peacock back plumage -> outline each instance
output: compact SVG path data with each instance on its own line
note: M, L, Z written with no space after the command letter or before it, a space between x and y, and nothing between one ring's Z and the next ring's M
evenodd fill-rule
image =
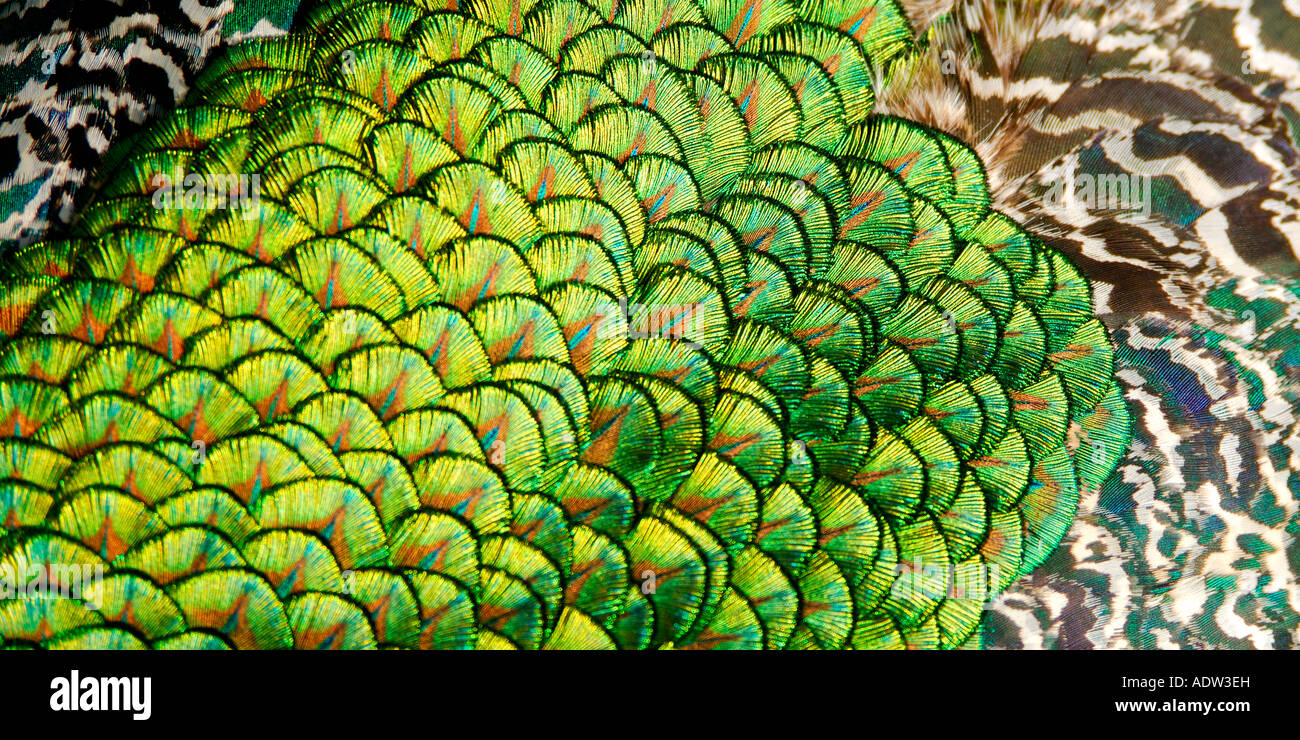
M479 0L452 3L333 0L304 7L291 35L232 46L202 71L182 105L109 154L104 183L67 237L18 250L0 288L0 449L0 564L53 576L54 565L103 567L93 598L0 601L0 632L6 645L55 647L762 648L962 647L976 644L984 602L1045 560L1070 526L1082 491L1097 491L1129 443L1129 416L1114 379L1114 349L1093 311L1091 285L1067 259L993 207L981 159L953 136L873 109L875 97L916 50L907 20L893 1Z

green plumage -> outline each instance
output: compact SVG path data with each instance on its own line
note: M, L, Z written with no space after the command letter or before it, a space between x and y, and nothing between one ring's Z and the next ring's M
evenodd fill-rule
M729 648L958 647L976 644L982 601L1043 561L1070 525L1082 486L1098 487L1128 441L1128 419L1113 382L1113 353L1079 272L1006 217L993 211L977 156L951 137L901 119L872 115L872 74L911 52L911 32L893 2L495 0L463 4L335 1L305 10L291 37L242 43L208 66L183 106L122 149L73 241L36 244L19 254L0 291L0 522L0 563L86 563L109 572L87 610L48 600L0 601L0 633L9 645L488 648Z

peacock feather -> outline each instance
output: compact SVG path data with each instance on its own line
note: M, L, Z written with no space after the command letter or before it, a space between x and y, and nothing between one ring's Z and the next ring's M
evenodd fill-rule
M989 644L1000 647L1285 648L1300 645L1300 461L1296 457L1300 392L1300 231L1300 124L1300 16L1293 4L1262 0L1144 0L1117 4L1088 0L1029 3L967 0L935 3L913 16L931 46L913 58L905 74L912 84L892 87L881 97L887 110L939 127L969 142L987 163L995 204L1072 260L1095 286L1095 309L1116 340L1116 376L1134 419L1134 442L1106 485L1083 495L1074 525L1047 563L997 598L985 625Z
M104 574L81 599L0 600L0 632L6 646L216 648L842 648L978 646L985 601L1046 561L1071 525L1081 495L1097 492L1129 445L1130 417L1114 376L1114 350L1085 275L995 205L981 157L951 134L876 109L923 48L894 0L451 0L327 0L302 7L289 35L231 45L200 72L183 103L108 154L102 185L69 234L17 250L0 286L0 522L0 565L52 584L73 565Z

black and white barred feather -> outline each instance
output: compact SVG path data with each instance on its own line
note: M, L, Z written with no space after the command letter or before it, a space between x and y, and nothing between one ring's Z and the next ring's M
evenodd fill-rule
M1111 5L1087 1L911 3L912 17L930 21L931 58L913 70L915 86L893 106L972 140L988 164L996 198L1053 246L1067 254L1094 283L1098 312L1117 338L1117 374L1135 419L1135 442L1108 485L1082 500L1074 528L1048 563L997 599L985 627L990 646L1063 648L1118 647L1294 647L1300 640L1300 506L1300 450L1296 414L1300 383L1298 270L1300 183L1296 142L1300 85L1300 6L1294 3L1163 0Z
M158 112L171 109L185 96L191 81L221 38L222 20L234 7L233 0L23 0L0 6L0 214L0 254L38 239L51 227L59 228L74 219L77 204L83 201L99 162L112 143L138 128Z

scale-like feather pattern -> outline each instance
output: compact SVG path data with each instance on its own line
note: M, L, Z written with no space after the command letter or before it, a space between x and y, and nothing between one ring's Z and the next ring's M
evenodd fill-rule
M243 43L215 61L184 103L126 151L72 239L34 244L8 270L0 303L0 449L19 471L0 499L7 517L3 556L51 565L83 561L138 580L142 628L106 613L32 615L30 603L0 606L0 635L16 644L116 644L118 627L157 647L201 639L234 647L368 648L778 648L963 647L978 641L980 604L1050 555L1074 516L1082 478L1096 486L1115 461L1081 461L1071 431L1088 423L1097 439L1125 442L1129 419L1115 399L1111 343L1092 313L1089 285L1061 256L993 209L979 158L956 139L871 108L881 77L914 54L912 31L894 0L795 3L670 0L591 5L580 1L452 3L326 0L304 9L292 35Z

